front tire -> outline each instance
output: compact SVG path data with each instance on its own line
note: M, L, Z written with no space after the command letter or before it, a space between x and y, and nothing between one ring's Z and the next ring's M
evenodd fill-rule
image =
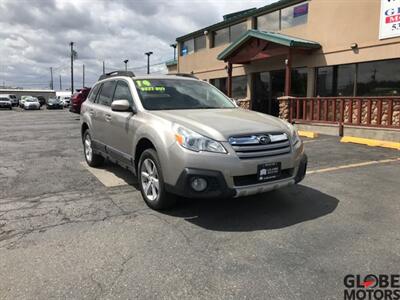
M157 210L163 210L169 208L174 205L176 200L175 196L168 194L165 190L163 175L161 167L157 153L154 149L146 149L142 154L139 160L138 171L138 175L140 190L143 198L147 205L151 208Z
M100 155L94 153L92 146L92 141L91 136L89 130L84 131L83 139L83 143L85 159L87 163L90 167L98 167L102 165L104 161L104 158Z

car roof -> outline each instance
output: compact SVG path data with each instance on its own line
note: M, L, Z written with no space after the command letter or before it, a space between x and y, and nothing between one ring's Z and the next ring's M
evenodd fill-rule
M112 80L125 79L130 78L133 80L144 80L149 79L147 80L156 79L174 79L185 80L194 81L198 81L200 80L194 77L183 76L169 75L158 74L156 75L142 75L131 77L133 76L111 76L107 78L100 80L95 83L96 84Z

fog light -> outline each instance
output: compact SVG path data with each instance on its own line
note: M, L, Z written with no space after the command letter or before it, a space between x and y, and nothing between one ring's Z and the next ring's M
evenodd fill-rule
M207 180L203 178L199 177L193 177L191 181L191 185L192 189L196 191L196 192L200 192L204 191L207 187Z

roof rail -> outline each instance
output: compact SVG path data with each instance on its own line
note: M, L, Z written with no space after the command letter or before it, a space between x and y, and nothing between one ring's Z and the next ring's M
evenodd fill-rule
M172 73L170 74L166 74L168 75L179 76L181 77L185 77L197 79L200 79L192 74L188 73Z
M100 81L101 80L111 77L120 76L124 76L135 77L135 74L133 72L129 71L120 71L116 70L118 71L114 71L101 75L98 80Z

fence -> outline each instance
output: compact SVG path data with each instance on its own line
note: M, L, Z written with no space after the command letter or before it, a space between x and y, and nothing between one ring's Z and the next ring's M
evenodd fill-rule
M389 128L400 128L400 97L312 97L308 98L282 97L280 100L280 117L299 123L320 123L346 125Z

